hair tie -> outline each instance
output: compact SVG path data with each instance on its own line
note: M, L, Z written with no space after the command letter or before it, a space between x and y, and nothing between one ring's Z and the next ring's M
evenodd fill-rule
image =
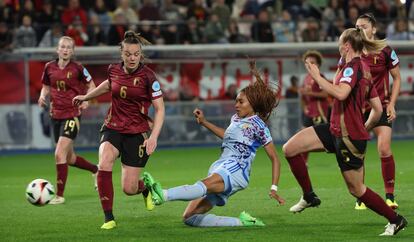
M356 28L356 30L359 34L361 31L361 29L360 28Z

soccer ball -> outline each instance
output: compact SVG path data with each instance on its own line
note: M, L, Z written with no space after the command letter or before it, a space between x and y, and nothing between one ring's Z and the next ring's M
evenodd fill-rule
M48 181L44 179L35 179L27 186L26 193L26 197L29 202L34 205L38 206L42 206L48 204L50 201L55 195L55 193L53 185Z

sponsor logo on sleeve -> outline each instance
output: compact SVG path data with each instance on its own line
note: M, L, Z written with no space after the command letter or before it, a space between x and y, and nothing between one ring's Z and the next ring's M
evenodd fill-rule
M353 72L353 69L350 67L348 67L344 70L343 75L344 77L348 77L352 76Z
M161 89L160 85L158 81L154 81L156 82L153 82L152 87L153 91L156 92L160 90Z
M83 74L86 80L89 81L92 79L91 75L90 74L86 68L83 68Z
M162 91L160 90L152 93L152 97L157 97L161 95L162 95Z
M395 51L393 50L392 49L391 55L392 56L390 56L393 61L392 62L393 65L395 65L399 63L399 59Z

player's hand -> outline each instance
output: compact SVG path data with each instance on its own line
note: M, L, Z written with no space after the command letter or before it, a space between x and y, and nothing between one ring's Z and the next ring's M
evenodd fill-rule
M149 155L151 155L155 150L157 146L157 141L154 137L153 139L151 136L149 138L145 140L143 144L146 148L146 153Z
M79 96L75 96L72 101L73 105L76 106L80 106L85 100L85 95L77 95Z
M38 100L38 105L41 107L46 107L47 105L45 97L41 96L40 96Z
M387 105L386 111L387 113L387 121L390 122L391 122L396 119L396 113L394 105L389 105L391 104Z
M312 77L312 79L316 80L316 79L320 77L320 73L319 69L317 65L309 62L305 62L305 66L308 72Z
M270 198L273 199L277 200L280 205L284 205L285 204L285 200L277 194L277 192L273 190L270 190L269 195Z
M193 111L193 113L194 115L198 124L202 125L206 120L204 115L203 111L197 108Z
M82 104L80 104L79 108L83 110L87 109L89 106L89 102L87 101L83 101Z

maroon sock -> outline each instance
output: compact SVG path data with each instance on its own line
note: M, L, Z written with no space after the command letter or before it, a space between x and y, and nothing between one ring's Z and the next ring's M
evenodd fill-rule
M65 186L68 174L68 166L65 162L64 164L56 164L57 174L57 191L56 195L62 197L63 197Z
M364 202L366 206L378 214L387 218L390 223L394 223L397 219L397 215L390 207L386 205L385 201L376 193L371 190L367 187L365 193L360 197L358 198L363 202Z
M298 155L291 157L285 157L288 161L291 170L302 189L304 194L306 194L312 191L312 187L310 179L306 165L302 154L298 154Z
M98 169L97 165L93 164L83 158L84 157L77 156L76 157L75 163L71 166L79 167L78 168L90 171L93 173L95 173L99 170Z
M137 194L139 194L145 191L146 189L146 188L142 179L138 181L138 189Z
M97 176L98 190L101 203L104 212L107 212L112 211L114 193L112 179L112 171L105 171L99 170Z
M392 155L390 156L381 158L381 160L382 174L385 188L385 192L393 194L394 193L395 175L395 163Z
M303 158L305 163L305 165L308 161L309 152L305 152L303 153L302 154Z

